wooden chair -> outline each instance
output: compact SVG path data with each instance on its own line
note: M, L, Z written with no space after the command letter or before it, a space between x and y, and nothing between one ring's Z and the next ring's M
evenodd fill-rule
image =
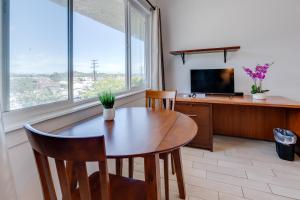
M176 95L176 91L163 91L147 90L146 93L146 107L150 107L153 109L157 109L164 110L162 109L174 110L175 106ZM164 173L165 193L165 199L168 200L169 198L169 154L172 152L169 152L158 155L164 162ZM133 177L134 165L134 163L133 158L129 158L129 177ZM172 170L173 175L175 171L173 163L173 156L171 156Z
M146 199L146 187L143 181L134 180L115 175L108 174L107 161L106 157L104 136L80 138L68 137L45 133L37 130L26 124L24 127L33 150L39 174L43 192L44 200L57 200L57 197L53 182L48 160L48 158L54 158L63 200L116 200L133 199L135 200ZM99 170L88 177L86 162L94 162L98 162Z

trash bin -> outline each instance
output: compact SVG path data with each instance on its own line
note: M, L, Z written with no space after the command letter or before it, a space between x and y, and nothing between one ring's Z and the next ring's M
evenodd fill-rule
M283 129L277 128L276 127L273 131L276 144L276 150L279 157L284 160L293 161L294 159L295 144L297 140L297 136L291 131Z

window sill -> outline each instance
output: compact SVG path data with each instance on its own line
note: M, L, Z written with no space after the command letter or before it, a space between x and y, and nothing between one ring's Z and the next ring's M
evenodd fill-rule
M54 103L48 106L48 108L41 108L35 107L31 109L13 111L11 112L7 112L3 113L4 129L6 133L14 131L22 128L25 123L35 124L43 121L52 119L73 113L94 107L101 105L98 100L94 99L93 101L80 103L76 102L77 103L66 103L58 102L57 105ZM116 98L116 104L115 102L116 107L129 103L136 99L130 100L129 96L130 98L135 96L139 97L147 89L141 89L143 90L134 91L119 95Z

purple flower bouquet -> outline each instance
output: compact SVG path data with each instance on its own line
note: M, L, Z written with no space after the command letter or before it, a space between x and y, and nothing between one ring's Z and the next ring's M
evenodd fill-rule
M267 63L263 65L257 65L254 70L248 67L244 67L244 70L249 76L253 81L254 84L252 85L251 90L251 94L253 94L253 97L257 99L266 99L264 93L270 91L268 90L263 90L262 87L262 83L265 78L268 71L268 70L273 63L269 64L270 63ZM256 97L257 95L257 98Z

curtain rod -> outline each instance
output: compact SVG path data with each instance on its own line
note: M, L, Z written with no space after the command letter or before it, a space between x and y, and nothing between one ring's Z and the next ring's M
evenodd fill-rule
M148 0L145 1L150 5L153 10L156 10L155 6L153 6L153 4Z

